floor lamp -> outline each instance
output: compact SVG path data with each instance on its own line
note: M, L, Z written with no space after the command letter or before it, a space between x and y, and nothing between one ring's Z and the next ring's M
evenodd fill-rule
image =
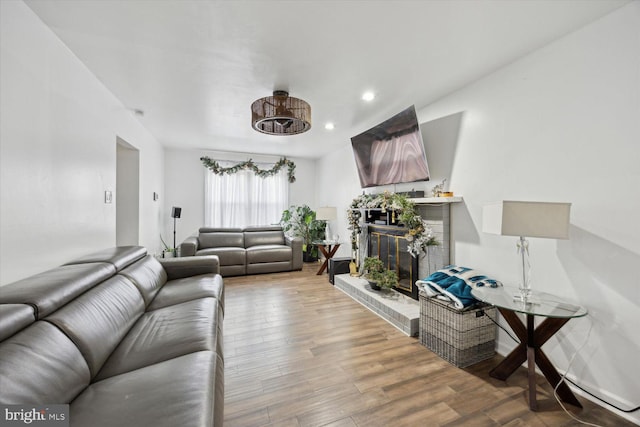
M175 252L176 246L176 219L181 217L181 208L179 207L172 207L171 217L174 219L173 224L173 246Z
M529 243L527 237L562 239L569 239L569 223L571 203L534 202L522 201L503 201L495 203L488 204L483 207L483 232L494 234L510 236L518 236L517 249L520 256L519 265L520 272L519 285L520 294L517 298L526 303L531 296L531 266L529 260Z

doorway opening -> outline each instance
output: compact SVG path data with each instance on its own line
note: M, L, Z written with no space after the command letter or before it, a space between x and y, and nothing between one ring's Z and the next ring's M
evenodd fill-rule
M139 150L134 147L122 139L117 136L116 143L116 195L115 199L116 205L116 246L139 245Z

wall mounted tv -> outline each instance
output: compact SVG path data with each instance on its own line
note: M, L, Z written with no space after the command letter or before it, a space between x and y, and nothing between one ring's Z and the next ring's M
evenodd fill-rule
M422 181L428 181L430 177L422 138L414 106L412 106L376 126L350 139L362 188L392 184Z

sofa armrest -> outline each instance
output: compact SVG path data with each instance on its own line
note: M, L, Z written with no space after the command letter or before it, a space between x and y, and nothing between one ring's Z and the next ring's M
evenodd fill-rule
M303 265L303 238L299 237L290 238L285 236L285 241L286 245L292 247L292 267L291 265L292 270L301 270Z
M180 257L193 256L195 255L198 249L198 236L189 236L185 241L181 243L180 248Z
M159 259L158 261L160 262L167 274L167 280L172 280L204 274L219 274L220 270L218 256L214 255L209 255L207 256L195 256L187 258L173 258Z

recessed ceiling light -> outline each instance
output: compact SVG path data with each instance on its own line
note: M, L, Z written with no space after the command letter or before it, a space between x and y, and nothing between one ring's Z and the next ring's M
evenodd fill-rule
M373 92L369 91L366 92L362 94L362 100L367 101L371 101L375 98L375 94Z
M327 122L325 125L325 129L329 130L333 130L335 126L334 125L332 122Z

